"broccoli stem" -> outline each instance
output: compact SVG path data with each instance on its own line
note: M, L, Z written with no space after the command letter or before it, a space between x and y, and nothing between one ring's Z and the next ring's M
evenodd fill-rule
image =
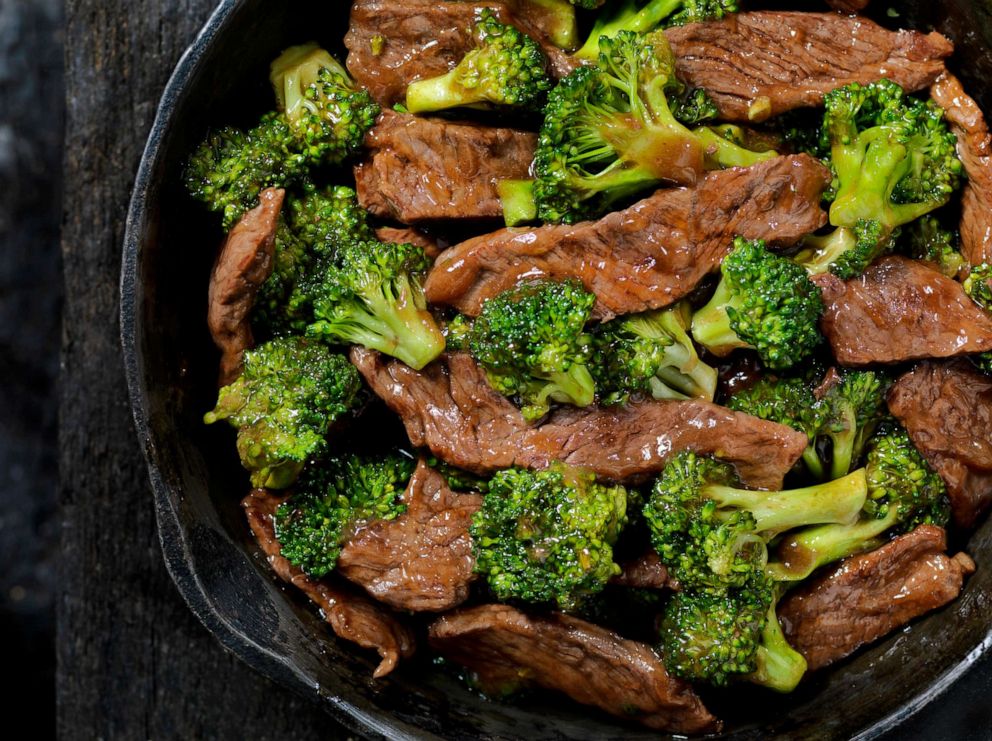
M505 222L508 227L517 226L535 221L537 217L537 206L534 194L534 180L503 180L498 183L497 188L501 200Z
M607 21L601 14L595 23L586 42L573 56L579 59L594 62L598 60L600 51L599 39L603 36L614 37L621 31L632 31L638 33L645 33L653 29L664 19L680 8L684 0L651 0L638 11L635 0L626 0Z
M822 236L808 236L803 241L804 249L795 255L794 260L804 267L810 275L816 275L828 272L833 264L845 253L856 248L857 241L854 231L847 227L839 227L829 234Z
M825 471L821 459L812 443L804 451L802 455L803 460L810 474L815 478L822 481L825 477Z
M854 554L881 546L880 536L898 522L898 510L893 506L883 519L865 519L850 525L829 525L805 530L783 542L779 550L779 561L767 564L766 571L776 581L801 581L810 576L817 568Z
M456 107L464 107L482 103L485 99L481 92L481 87L476 90L469 90L460 85L457 81L460 72L456 68L446 74L428 79L415 81L408 86L405 104L408 111L413 114L443 110Z
M540 396L541 402L549 398L560 403L569 403L579 407L589 406L595 400L595 385L594 380L587 366L579 364L573 364L566 372L551 374L545 377L550 383Z
M747 677L749 681L779 692L786 693L793 691L799 683L807 670L807 663L803 656L790 646L782 630L776 612L777 603L773 600L762 633L762 639L756 653L757 669Z
M546 19L542 26L549 39L554 45L566 50L574 49L578 41L578 26L574 6L567 0L528 0L532 4L550 10L550 17Z
M305 465L305 461L285 461L285 462L254 472L250 476L250 480L253 487L279 490L288 488L297 480ZM261 455L262 451L260 449L256 455Z
M692 130L693 135L701 142L704 148L707 165L712 169L731 167L749 167L774 158L778 156L777 152L773 151L756 152L745 148L721 135L710 127L702 126Z
M661 386L666 386L682 395L682 398L701 398L714 399L719 374L715 369L699 360L698 356L679 341L665 350L665 361L669 364L659 370L657 374ZM656 393L656 380L651 380L653 398L667 398Z
M775 533L806 525L827 523L848 524L855 523L867 499L867 481L864 468L837 480L800 489L773 492L748 490L718 485L705 485L702 490L703 496L716 502L720 506L751 511L755 519L757 532Z
M712 353L720 357L726 356L736 349L747 348L748 344L741 340L731 326L731 321L726 308L733 303L734 295L726 279L721 280L711 300L693 316L691 331L694 339Z

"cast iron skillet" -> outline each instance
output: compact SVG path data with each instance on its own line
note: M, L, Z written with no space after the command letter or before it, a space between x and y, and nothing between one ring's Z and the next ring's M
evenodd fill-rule
M211 125L248 123L271 103L266 66L284 47L316 37L324 44L341 43L349 2L224 0L179 64L166 89L138 173L128 219L123 261L121 321L126 370L137 431L148 459L162 545L169 570L190 607L220 641L258 671L318 701L351 729L373 738L658 738L654 734L552 696L534 696L521 704L505 705L484 701L425 659L408 663L383 681L370 681L375 657L337 639L303 598L280 587L251 539L238 501L247 493L247 478L236 462L230 431L204 427L201 415L215 403L217 359L206 332L205 311L208 277L218 237L217 218L206 215L186 196L179 181L182 162ZM992 522L988 522L964 544L980 566L958 601L827 672L814 676L788 698L736 688L735 704L709 703L728 723L728 738L871 738L893 728L936 697L992 646L992 620L986 611L992 596ZM958 44L953 66L988 112L992 103L992 0L924 0L894 4L901 13L897 24L925 29L934 25ZM894 3L874 0L882 12Z

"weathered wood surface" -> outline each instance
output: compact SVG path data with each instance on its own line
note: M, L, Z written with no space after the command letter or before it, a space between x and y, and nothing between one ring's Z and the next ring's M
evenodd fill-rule
M70 739L332 738L341 734L336 725L319 707L272 685L223 650L186 608L165 570L155 528L152 499L142 457L133 432L118 342L118 279L125 217L131 186L155 108L169 73L212 9L211 0L67 0L66 11L67 108L63 253L66 291L61 404L61 503L63 516L62 555L57 599L58 727L60 737Z

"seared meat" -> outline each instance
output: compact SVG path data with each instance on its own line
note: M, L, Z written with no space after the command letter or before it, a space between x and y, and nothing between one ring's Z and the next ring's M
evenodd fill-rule
M958 153L968 177L962 193L962 212L960 225L962 253L971 265L992 262L992 138L982 112L976 102L967 95L957 78L946 71L931 88L932 98L945 110L947 118L958 139Z
M522 279L576 277L598 298L594 315L601 319L668 306L690 293L706 275L716 270L737 235L789 246L827 221L820 207L821 194L831 179L828 170L814 158L801 155L774 159L751 167L711 173L694 188L663 189L625 210L609 214L598 221L569 226L550 225L527 230L505 229L467 241L444 252L428 277L425 289L430 302L450 305L467 314L478 315L485 300L509 288Z
M889 392L888 403L890 411L906 428L914 444L946 482L955 520L961 527L970 528L992 502L992 378L982 374L964 360L951 363L924 362L900 378Z
M214 342L221 352L220 385L227 385L240 376L244 351L253 347L254 343L249 317L259 289L272 272L276 232L285 194L285 190L269 188L261 193L259 206L244 214L229 233L213 267L208 292L208 326Z
M441 219L472 219L502 217L502 207L497 190L499 180L527 178L538 135L513 129L491 127L402 114L386 110L366 138L368 156L354 168L359 203L375 215L409 224Z
M666 567L654 551L649 551L642 556L620 564L622 570L620 574L611 579L610 583L629 588L660 589L671 587L674 583Z
M496 695L521 686L533 685L562 692L577 702L596 706L609 713L628 719L634 719L653 729L679 733L718 732L721 724L709 712L687 683L668 675L659 657L646 645L625 639L596 625L565 615L529 616L507 605L485 605L456 611L440 618L429 629L429 642L442 656L470 668L483 690Z
M926 525L895 539L878 550L846 559L825 573L786 595L778 606L778 614L790 644L806 658L811 671L822 668L851 654L860 647L876 640L914 619L955 599L961 590L964 576L974 571L974 562L964 553L951 558L946 555L946 535L942 528Z
M959 283L946 277L924 263L899 256L889 256L873 264L862 276L845 282L827 273L814 279L822 289L826 310L821 324L839 363L846 365L899 362L913 359L946 357L992 350L992 318L968 297Z
M470 583L474 580L472 546L468 530L472 516L482 505L480 495L455 493L448 486L444 477L420 461L404 495L407 511L393 520L373 522L358 530L345 544L338 561L338 569L344 577L366 589L376 599L398 609L416 611L442 611L455 607L468 597Z
M827 0L827 4L834 9L844 12L854 12L862 10L868 6L870 0Z
M414 228L379 227L376 231L376 237L381 241L389 243L407 243L421 247L429 258L435 259L442 251L440 246L433 238Z
M830 13L768 12L739 13L719 22L699 23L670 29L666 32L676 54L678 76L690 85L706 89L719 107L722 117L736 121L761 121L789 110L820 105L826 92L852 82L869 83L886 77L912 92L929 86L944 70L943 60L953 52L952 44L939 33L924 34L913 31L889 31L865 18Z
M241 502L247 514L249 525L274 572L283 580L302 590L317 606L337 636L379 653L382 660L372 676L379 678L389 674L396 666L400 658L412 657L416 647L414 635L392 612L353 590L328 578L317 580L310 578L280 555L280 546L275 537L272 518L276 509L286 498L265 490L255 490Z
M556 460L592 470L602 478L620 481L638 480L660 471L672 455L686 449L717 456L733 464L745 482L759 488L776 488L807 445L806 436L789 428L700 401L650 401L613 408L561 408L536 427L529 426L516 406L491 388L482 369L465 353L450 353L420 372L364 348L354 347L350 357L372 389L403 419L412 445L427 448L450 464L482 475L513 466L541 468Z
M474 45L471 30L479 11L484 8L492 8L500 21L516 26L540 43L551 64L551 71L562 77L575 65L564 52L549 42L545 32L553 11L529 0L402 0L356 0L352 5L349 29L344 42L348 49L347 68L358 83L368 89L381 106L388 107L405 100L407 87L411 82L444 74L457 64Z

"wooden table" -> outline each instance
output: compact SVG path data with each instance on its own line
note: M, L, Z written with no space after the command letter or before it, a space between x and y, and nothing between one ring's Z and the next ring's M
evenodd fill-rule
M67 123L63 248L66 292L61 403L61 504L64 523L57 603L58 727L62 738L151 739L326 739L345 734L320 708L269 683L225 652L195 619L180 598L163 565L143 458L134 437L118 343L118 277L125 216L133 178L161 91L178 58L212 10L212 0L66 0ZM954 702L942 702L924 712L900 737L932 739L992 737L992 661L987 660L954 688Z

